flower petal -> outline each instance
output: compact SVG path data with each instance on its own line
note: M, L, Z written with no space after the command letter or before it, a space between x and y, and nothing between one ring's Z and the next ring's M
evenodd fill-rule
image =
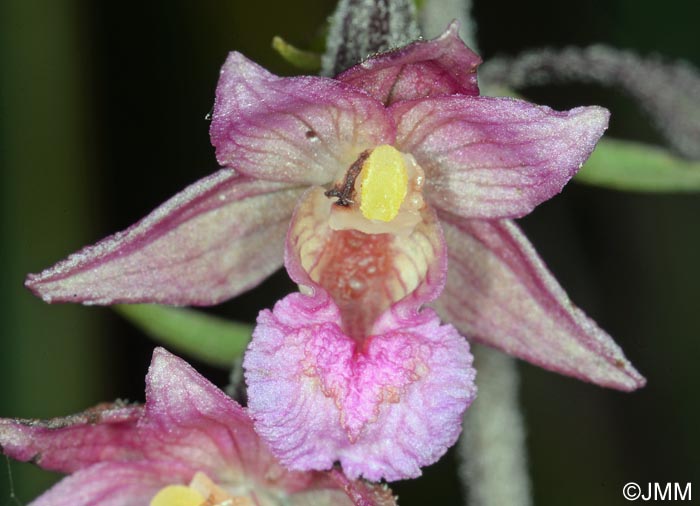
M399 49L371 57L337 76L338 80L362 89L387 105L397 101L450 94L479 95L476 71L477 67L481 62L481 58L465 45L458 35L458 25L454 21L441 36L429 41L417 41Z
M308 479L302 476L291 476L280 466L255 433L252 422L245 410L232 399L202 376L183 360L161 348L156 348L146 380L146 412L138 428L145 440L153 440L153 449L148 453L151 458L162 459L161 451L176 461L186 462L196 469L203 472L215 481L230 482L233 476L238 475L241 481L248 480L266 480L269 476L283 484L285 479L292 478L292 487L294 479Z
M282 242L293 207L300 191L285 184L251 180L227 170L222 170L195 183L169 200L135 225L82 250L41 273L28 276L26 285L47 302L80 302L91 304L150 302L181 305L209 305L230 298L254 286L281 266Z
M177 465L152 462L130 462L118 463L108 462L81 470L61 481L28 505L31 506L147 506L159 489L171 483L174 476L181 474Z
M274 311L261 311L253 339L245 356L244 365L251 414L255 420L257 431L280 460L292 470L329 469L339 460L346 475L352 479L362 476L373 481L419 477L421 467L436 462L456 440L461 430L461 416L475 396L474 372L467 342L450 325L441 325L435 313L428 309L407 316L387 311L375 326L376 334L367 338L361 345L342 332L339 309L321 288L313 296L291 294L275 305Z
M102 404L77 415L43 421L39 420L0 419L0 450L7 455L19 461L30 461L46 469L64 472L73 472L106 460L121 460L142 455L141 442L133 436L135 425L142 413L141 406L126 406L115 402L115 404Z
M530 212L535 206L557 194L582 165L607 127L609 112L601 107L579 107L563 113L515 99L482 97L454 97L441 97L398 103L391 107L398 125L397 148L413 155L426 172L426 196L432 205L467 218L509 218L522 216Z
M379 234L367 234L354 230L332 230L328 218L333 204L324 194L322 188L313 188L301 199L290 224L285 251L285 264L291 278L298 284L327 291L339 307L344 321L343 327L350 336L368 335L375 320L391 306L401 301L394 309L412 314L423 304L436 298L442 292L447 268L446 249L439 224L433 211L426 207L422 212L422 220L409 235Z
M545 368L604 386L629 391L642 387L646 381L629 362L609 335L602 330L578 308L574 306L517 226L511 221L466 220L442 212L441 217L448 246L450 267L445 291L435 304L441 315L469 337Z
M223 67L217 89L210 134L220 164L257 178L306 184L326 184L353 163L362 151L380 144L393 144L395 129L391 119L381 103L352 87L328 78L310 77L279 78L237 53L231 52Z
M262 479L268 474L281 478L286 474L255 434L252 422L243 408L194 370L189 364L161 348L156 348L146 380L146 409L137 406L101 405L78 415L45 421L33 420L0 420L0 444L7 455L20 460L31 460L48 469L71 472L102 462L155 461L179 463L192 471L184 476L171 475L173 482L188 482L195 470L202 471L214 480L221 475L230 480L232 475L246 473L249 479Z

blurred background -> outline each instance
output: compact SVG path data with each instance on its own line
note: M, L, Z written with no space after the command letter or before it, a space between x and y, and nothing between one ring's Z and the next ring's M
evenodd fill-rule
M294 73L269 47L276 34L307 49L321 41L323 24L335 5L332 0L203 1L97 2L89 0L1 0L0 5L0 151L1 183L0 316L0 417L49 417L70 414L107 399L143 400L143 382L154 343L107 308L44 304L23 288L25 274L42 270L79 248L130 225L177 191L217 168L205 118L211 107L219 68L229 50L240 51L278 74ZM630 395L606 390L522 364L522 405L526 416L535 505L624 505L621 489L626 482L693 482L700 494L700 372L697 361L700 356L700 195L649 195L624 193L572 184L520 223L573 300L610 332L649 382L646 388ZM526 48L601 43L700 64L700 38L697 31L698 3L688 0L660 3L637 0L606 0L583 2L474 0L481 56L514 55ZM614 90L591 86L564 86L524 90L530 100L560 108L600 103L613 111L609 136L663 143L633 102ZM394 484L402 505L464 503L454 470L454 456L450 454L418 480ZM294 288L280 272L256 290L213 310L235 319L253 321L258 311ZM25 505L58 477L28 464L10 463L16 497ZM0 459L0 505L12 504L8 464ZM195 364L219 385L226 384L228 374Z

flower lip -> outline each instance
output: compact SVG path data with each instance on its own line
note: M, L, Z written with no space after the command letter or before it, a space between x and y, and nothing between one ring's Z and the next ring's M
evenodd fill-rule
M384 312L373 329L374 335L359 345L340 328L340 310L323 289L318 289L313 295L291 294L276 304L274 310L261 312L244 363L250 410L257 430L284 464L295 470L328 469L338 460L348 477L391 481L420 476L422 467L438 460L458 438L463 413L475 397L474 371L467 341L450 325L441 325L435 312L428 308L406 314L392 310Z

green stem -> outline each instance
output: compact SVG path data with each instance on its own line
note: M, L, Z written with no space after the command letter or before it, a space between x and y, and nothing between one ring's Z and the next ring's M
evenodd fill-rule
M113 307L117 312L132 322L150 336L163 344L197 359L216 366L230 368L236 358L244 352L252 334L252 325L234 322L191 309L145 304L119 305Z

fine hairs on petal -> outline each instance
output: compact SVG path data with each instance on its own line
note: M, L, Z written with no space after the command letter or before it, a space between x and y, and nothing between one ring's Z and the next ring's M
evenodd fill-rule
M500 349L544 368L604 386L626 391L643 387L645 380L628 361L613 339L572 303L518 227L510 220L464 220L444 212L441 214L450 256L449 271L446 289L434 305L441 315L474 340Z
M348 167L361 152L379 144L393 144L395 136L395 126L382 104L358 89L333 79L309 76L283 78L275 76L237 52L231 52L223 66L217 89L210 130L211 140L216 149L217 160L222 165L256 178L293 183L297 185L321 185L329 183L338 172Z
M80 251L39 274L29 274L25 285L48 302L81 302L87 304L103 304L153 302L177 305L206 305L218 303L253 287L282 265L282 242L291 212L300 192L289 184L255 180L224 169L195 183L170 199L133 226Z
M441 96L395 103L391 108L398 125L397 134L399 149L412 153L426 173L426 198L436 208L467 218L495 219L520 217L532 211L535 206L557 194L582 165L607 127L610 112L600 107L579 107L563 113L515 99L485 97Z

